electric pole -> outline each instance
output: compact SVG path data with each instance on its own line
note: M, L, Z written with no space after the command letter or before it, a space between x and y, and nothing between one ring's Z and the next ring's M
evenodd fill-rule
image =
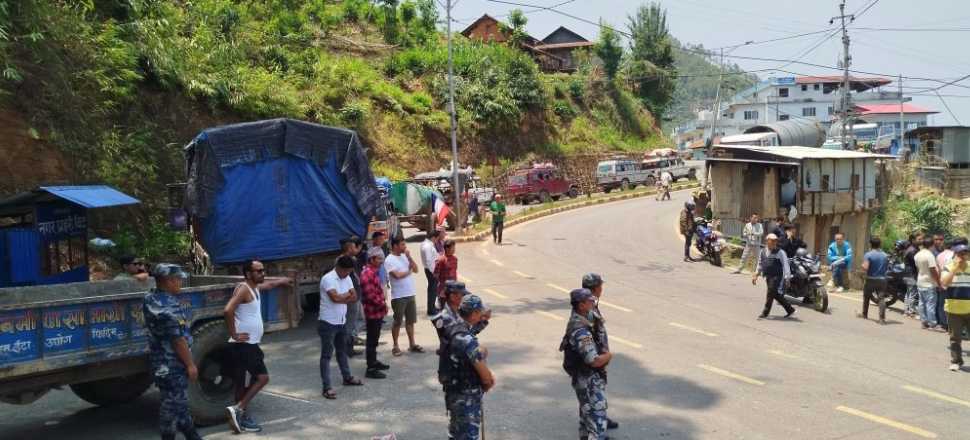
M724 67L723 62L723 47L720 50L720 68L718 85L716 91L716 95L714 103L714 113L711 128L710 144L713 145L714 139L716 135L716 129L720 111L720 91L723 80L723 71Z
M899 101L899 126L900 126L898 135L897 154L902 154L903 150L903 146L905 130L904 125L904 108L903 91L902 76L903 75L899 74L898 79Z
M461 214L462 208L461 191L459 175L459 166L457 144L457 130L456 113L454 93L453 54L452 31L452 22L451 13L453 4L453 0L447 0L446 12L447 28L448 62L448 78L449 100L450 126L450 135L452 154L452 169L453 173L452 196L453 205L456 217L456 224L455 228L456 232L461 233L465 230Z
M847 130L848 119L850 111L851 99L849 94L850 86L849 70L851 62L851 57L849 53L850 40L848 34L846 24L847 17L850 24L854 19L854 14L845 15L845 0L840 3L840 16L834 17L829 20L832 25L836 19L841 20L842 35L842 39L844 50L842 64L844 69L840 111L841 115L842 139L842 143L843 149L848 149L849 141Z

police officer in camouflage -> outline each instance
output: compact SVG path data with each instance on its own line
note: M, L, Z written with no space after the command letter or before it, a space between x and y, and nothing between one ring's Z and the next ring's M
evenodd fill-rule
M495 380L486 363L488 351L479 345L476 335L472 329L479 325L488 310L479 297L473 294L467 294L462 299L458 308L459 320L454 324L446 328L447 346L442 348L442 352L447 354L444 368L439 370L439 380L443 383L446 407L449 414L449 440L478 440L481 434L482 420L482 395L494 386Z
M593 314L594 318L593 323L593 333L597 346L599 354L609 352L609 343L605 320L598 306L603 293L604 278L600 275L595 273L588 273L582 277L582 288L589 289L596 299L596 303L593 309ZM607 426L610 430L619 428L619 424L607 416ZM603 381L605 386L607 382L607 378L604 370Z
M192 339L189 326L190 318L178 299L183 279L189 276L179 265L162 263L155 266L152 272L157 285L145 296L143 306L145 324L149 334L149 359L154 381L160 392L160 401L159 426L162 440L174 440L177 432L182 432L186 440L201 440L189 412L187 390L189 381L197 381L198 371L193 361L190 349Z
M612 358L612 353L598 347L594 334L594 322L596 318L593 313L597 299L589 289L581 288L570 292L572 311L560 348L564 353L563 367L570 376L578 399L580 420L579 440L607 440L606 431L608 427L606 412L608 407L605 393L606 379L605 368Z
M440 344L438 352L439 358L439 370L442 363L441 359L447 359L447 356L442 357L443 350L448 343L446 330L452 325L461 320L458 310L461 302L464 296L470 294L464 283L454 280L450 280L445 282L444 303L439 312L432 316L430 319L438 335ZM483 315L481 320L478 324L471 328L472 333L477 335L487 326L492 313L488 309Z

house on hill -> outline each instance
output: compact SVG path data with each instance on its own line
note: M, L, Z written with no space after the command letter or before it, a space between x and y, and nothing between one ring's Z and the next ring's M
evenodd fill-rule
M576 33L564 27L559 27L541 41L527 33L520 43L519 48L530 55L544 72L568 72L575 71L577 67L574 55L575 50L592 47L594 44ZM506 43L512 38L509 28L498 20L485 13L460 33L470 39L488 43Z

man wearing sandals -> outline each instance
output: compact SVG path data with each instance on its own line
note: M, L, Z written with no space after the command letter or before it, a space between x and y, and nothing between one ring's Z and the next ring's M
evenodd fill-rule
M348 346L347 341L346 321L347 315L347 304L355 302L358 298L350 276L355 268L355 260L348 256L342 256L337 259L336 267L321 279L320 288L321 294L318 327L318 333L321 339L321 351L319 365L322 382L322 396L328 399L336 399L336 394L331 386L330 377L330 360L335 350L338 364L345 386L359 386L363 383L351 374L347 353Z
M398 342L401 325L405 325L409 343L409 351L417 353L423 353L424 349L415 343L414 330L414 325L417 319L414 274L418 272L418 267L407 250L405 240L400 237L396 237L391 240L391 254L386 257L384 265L390 278L393 317L392 334L393 348L392 353L395 357L402 355Z

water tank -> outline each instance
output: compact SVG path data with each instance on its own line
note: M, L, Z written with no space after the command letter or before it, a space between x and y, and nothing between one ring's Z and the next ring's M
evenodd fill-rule
M819 123L814 121L803 119L791 119L793 120L781 121L769 124L758 125L746 130L745 134L772 132L778 136L778 145L783 146L801 146L817 148L821 146L825 140L825 131Z

